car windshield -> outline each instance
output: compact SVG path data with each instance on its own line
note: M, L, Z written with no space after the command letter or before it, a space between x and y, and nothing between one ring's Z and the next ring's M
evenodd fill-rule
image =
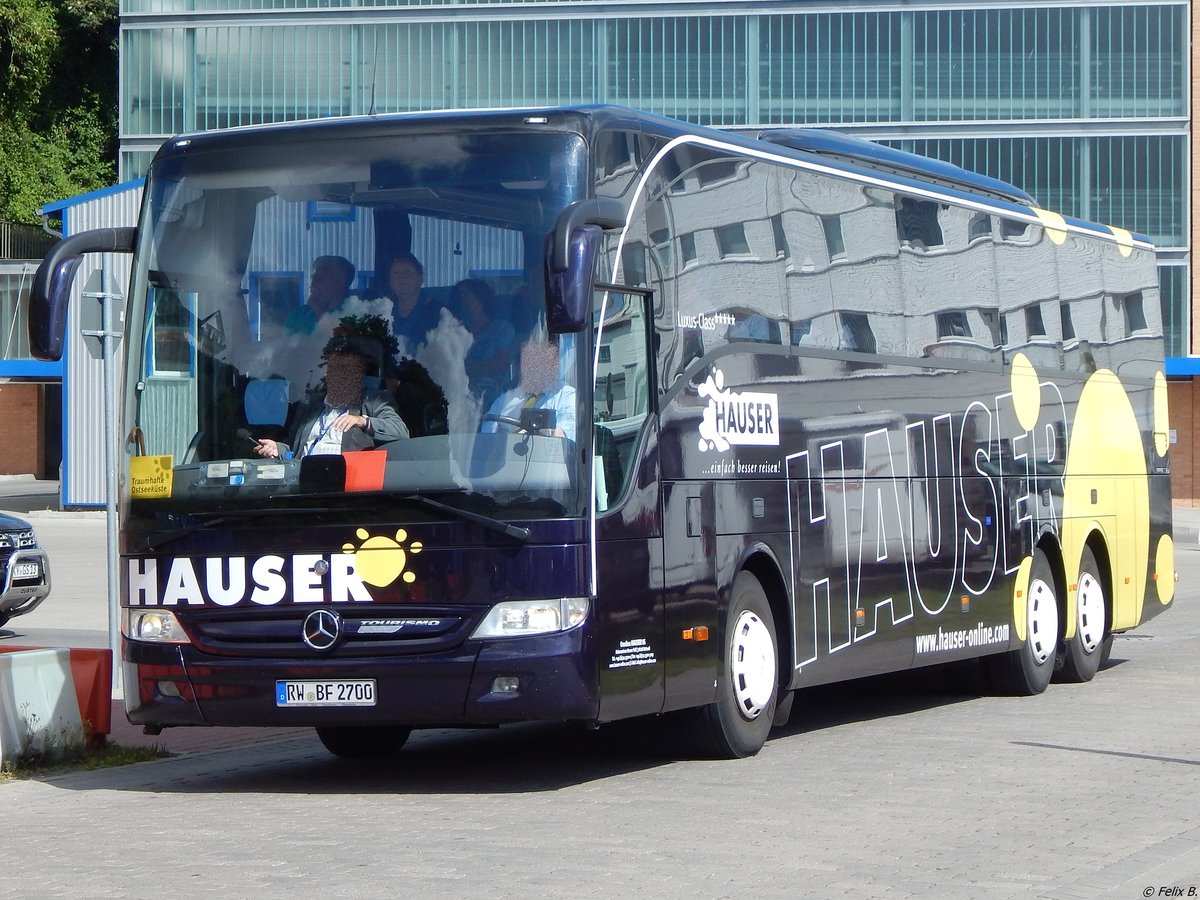
M397 129L390 132L306 141L281 132L235 145L205 143L159 157L150 173L128 312L125 396L126 501L132 522L185 524L205 516L300 508L395 516L396 505L419 496L499 519L581 514L577 421L589 415L576 409L584 353L572 336L550 336L545 328L543 263L546 239L563 207L577 198L587 150L578 135L552 132L412 133Z

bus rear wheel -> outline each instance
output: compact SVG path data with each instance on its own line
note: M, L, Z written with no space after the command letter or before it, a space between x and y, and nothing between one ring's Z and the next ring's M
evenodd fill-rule
M1103 660L1106 640L1107 614L1105 590L1093 552L1090 548L1085 548L1081 557L1076 594L1076 610L1075 635L1065 643L1061 676L1063 681L1080 683L1090 681L1096 674Z
M718 758L742 758L756 754L763 745L773 724L779 692L777 640L772 612L764 590L758 580L747 571L738 575L734 583L717 686L718 694L716 703L694 711L697 743L703 754Z
M321 742L328 751L338 757L350 759L385 758L393 756L398 753L408 739L412 729L406 726L317 726L315 731Z
M1042 693L1050 683L1056 662L1060 631L1060 617L1053 570L1045 554L1035 549L1026 594L1026 636L1023 645L1014 650L988 658L992 680L1000 691L1017 695L1033 695Z

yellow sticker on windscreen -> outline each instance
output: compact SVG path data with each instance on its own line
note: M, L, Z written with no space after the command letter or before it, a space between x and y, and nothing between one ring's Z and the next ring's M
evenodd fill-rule
M166 498L171 496L173 480L173 455L141 456L130 458L130 496L134 498Z

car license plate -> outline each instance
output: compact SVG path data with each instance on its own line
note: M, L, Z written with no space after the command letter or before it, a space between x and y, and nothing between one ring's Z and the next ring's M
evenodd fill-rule
M376 681L371 679L325 681L307 680L280 680L276 681L277 707L360 706L374 706L376 702Z
M13 571L13 578L22 580L29 579L36 579L41 577L41 568L39 563L33 562L23 562L15 565Z

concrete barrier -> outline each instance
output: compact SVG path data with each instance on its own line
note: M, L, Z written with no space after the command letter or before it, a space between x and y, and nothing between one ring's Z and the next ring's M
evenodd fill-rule
M111 730L112 656L108 649L60 648L33 648L0 646L0 763L9 763L28 750L49 753L81 742L102 743Z

